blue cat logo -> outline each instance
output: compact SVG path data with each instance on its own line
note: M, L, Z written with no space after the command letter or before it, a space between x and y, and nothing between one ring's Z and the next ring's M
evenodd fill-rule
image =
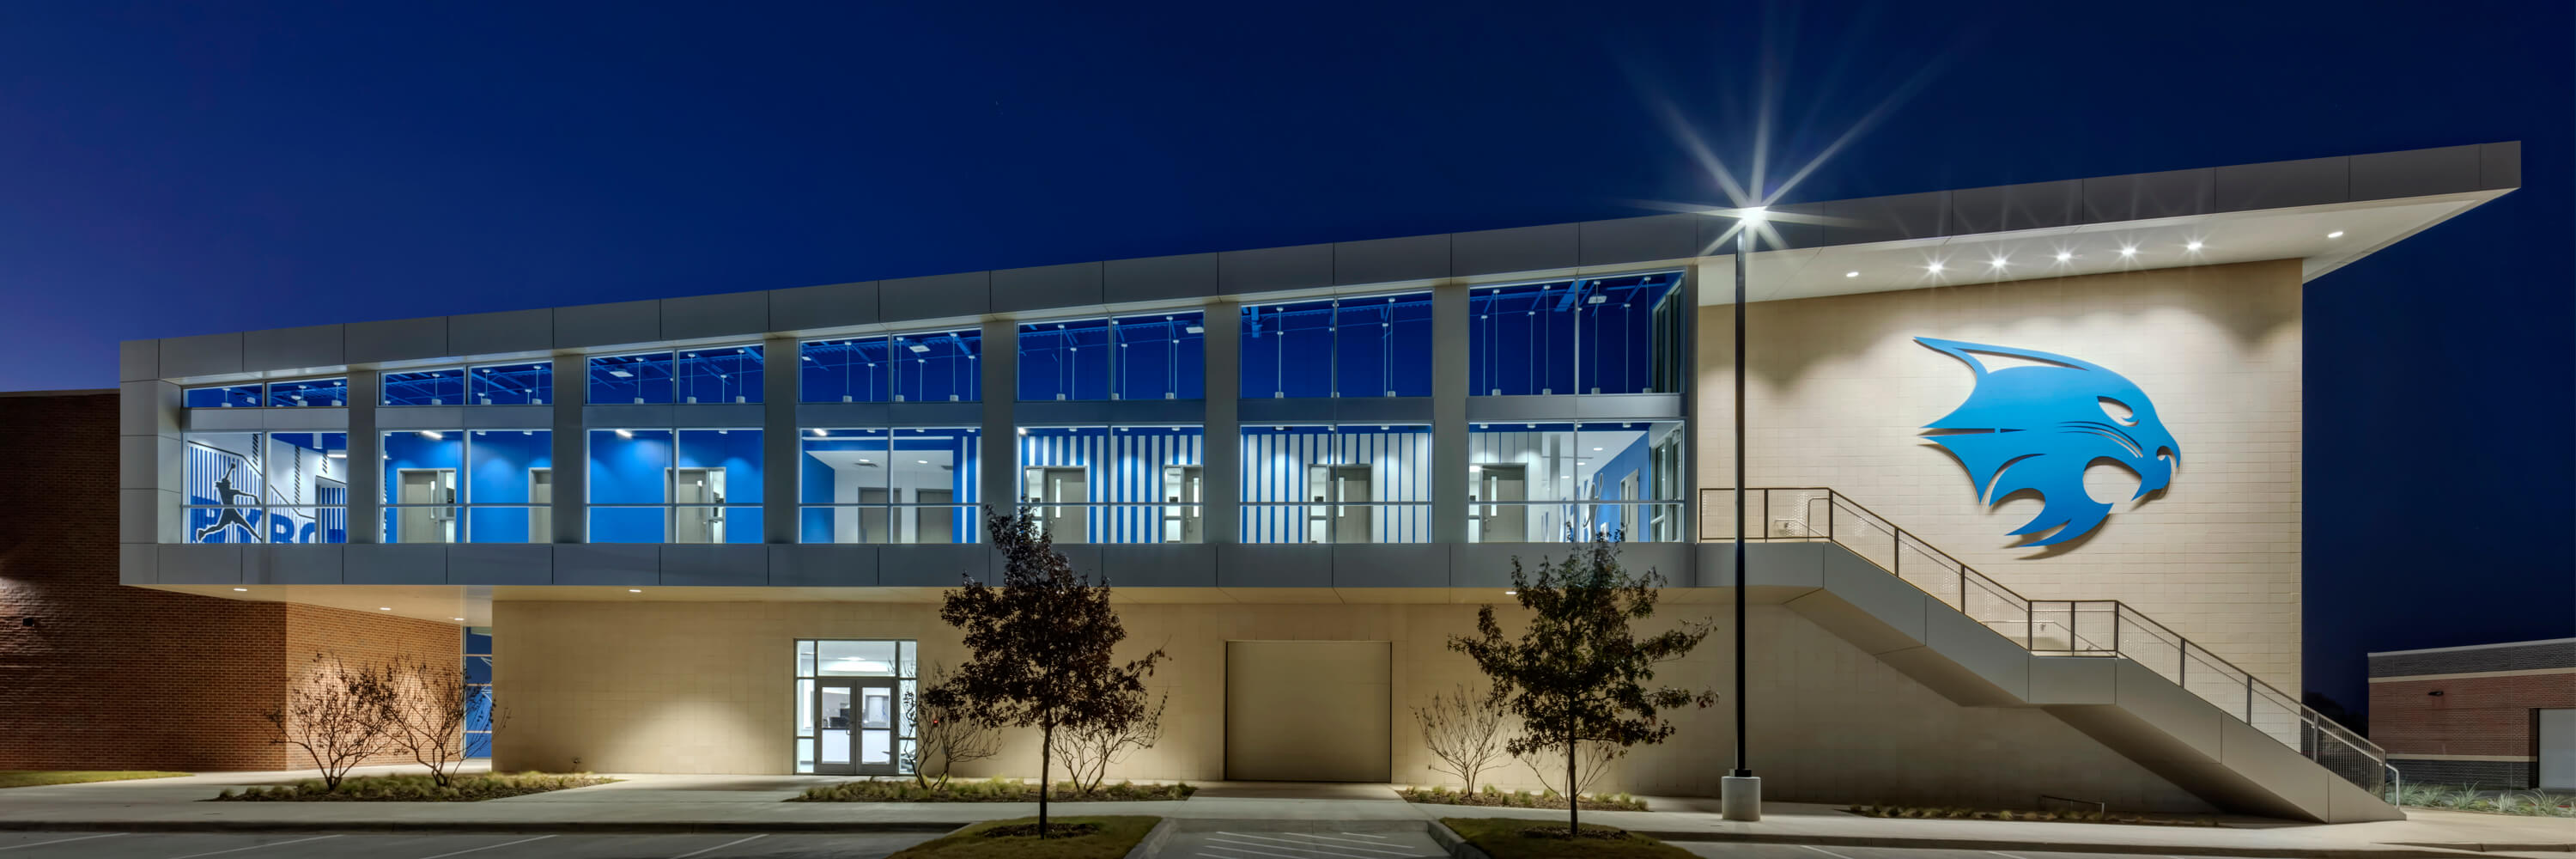
M1925 436L1958 458L1976 484L1980 500L1991 507L2020 491L2037 492L2046 505L2035 518L2009 535L2050 534L2022 545L2037 548L2057 544L2090 533L2104 521L2113 505L2092 500L2083 487L2083 471L2095 461L2111 461L2127 468L2142 478L2135 499L2167 487L2180 450L2145 394L2131 382L2100 366L2066 356L2030 350L1920 337L1916 342L1965 362L1976 374L1975 387L1965 401L1949 414L1927 425ZM2017 358L2044 364L1988 370L1978 354Z

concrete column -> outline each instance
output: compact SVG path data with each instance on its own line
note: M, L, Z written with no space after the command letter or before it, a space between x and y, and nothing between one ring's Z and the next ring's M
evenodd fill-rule
M380 373L373 370L351 370L348 376L347 411L347 459L348 469L347 540L351 543L380 543L383 537L383 480L385 465L377 413L382 399Z
M1016 510L1018 466L1015 416L1017 356L1016 346L1017 324L1007 320L986 321L981 325L982 447L981 501L997 513L1007 515Z
M1239 406L1240 392L1240 321L1238 304L1221 301L1207 305L1202 325L1205 354L1205 395L1203 467L1205 501L1202 512L1203 536L1206 543L1233 543L1239 540L1240 464Z
M1434 448L1432 474L1432 541L1442 543L1464 543L1467 537L1469 455L1467 409L1469 377L1469 288L1463 284L1447 284L1433 288L1433 335L1434 374L1432 391Z
M763 504L764 542L774 544L796 543L801 519L798 509L799 439L797 416L802 359L800 342L792 338L770 338L764 341L763 404Z
M1686 543L1698 540L1697 423L1700 415L1697 406L1699 333L1697 324L1700 288L1699 265L1684 267L1674 299L1680 319L1679 343L1673 344L1674 360L1678 365L1677 389L1680 399L1680 411L1684 423L1680 480L1683 505L1679 514L1681 522L1680 539ZM1695 559L1695 553L1684 556Z
M587 403L587 359L581 356L568 355L554 357L552 370L555 396L553 416L553 543L587 543L587 436L583 410Z

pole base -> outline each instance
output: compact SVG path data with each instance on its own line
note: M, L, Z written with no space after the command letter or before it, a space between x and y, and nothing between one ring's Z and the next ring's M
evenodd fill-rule
M1723 819L1730 821L1752 822L1761 820L1761 778L1753 776L1726 776L1721 778L1721 810Z

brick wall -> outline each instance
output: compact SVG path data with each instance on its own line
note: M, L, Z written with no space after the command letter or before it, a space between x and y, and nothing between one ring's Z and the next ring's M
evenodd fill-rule
M316 643L335 642L372 657L398 652L455 662L460 630L440 624L302 606L229 600L128 587L117 584L117 395L105 392L0 396L0 511L0 610L0 706L8 730L0 731L0 769L152 769L196 771L279 769L303 765L269 742L259 714L282 700L289 672Z

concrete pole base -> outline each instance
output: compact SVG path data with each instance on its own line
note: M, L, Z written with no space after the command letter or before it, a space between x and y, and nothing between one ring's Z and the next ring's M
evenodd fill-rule
M1723 820L1751 822L1761 820L1761 781L1759 777L1749 776L1726 776L1721 778L1721 808Z

